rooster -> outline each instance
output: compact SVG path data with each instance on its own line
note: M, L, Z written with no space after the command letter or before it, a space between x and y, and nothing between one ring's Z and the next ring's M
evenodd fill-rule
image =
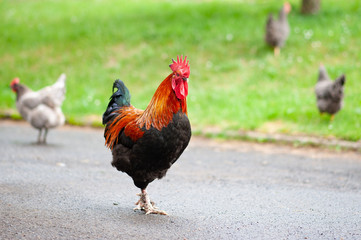
M66 75L63 73L53 85L44 88L38 91L33 91L23 84L20 84L19 78L16 78L11 81L10 87L16 94L16 106L21 116L35 128L39 130L37 143L46 143L46 139L49 128L54 128L63 125L65 121L65 118L61 109L61 105L65 98L65 85Z
M177 61L173 60L170 66L172 73L166 77L157 89L145 111L136 108L131 105L129 91L122 81L116 80L113 85L113 93L103 117L103 124L106 125L104 133L105 141L106 146L111 149L113 158L112 162L112 166L118 170L126 173L133 179L135 186L141 189L140 198L133 210L143 210L147 214L157 214L168 215L165 211L157 209L147 193L146 188L148 184L157 178L159 179L165 176L168 169L175 163L187 146L191 137L191 128L187 113L187 109L186 98L188 94L188 79L190 74L189 63L186 56L183 61L178 55ZM115 87L118 90L114 92Z
M344 86L346 79L344 74L340 76L334 81L330 79L324 66L321 64L319 68L319 72L318 81L315 87L315 92L317 100L317 105L319 110L321 114L325 113L325 112L331 115L331 121L333 120L335 115L343 106L344 90Z
M276 56L280 54L280 49L284 44L288 37L290 31L288 22L287 17L288 14L291 10L291 5L287 2L285 2L279 13L279 19L275 20L271 14L269 16L267 20L266 27L266 32L265 39L266 43L273 47L274 49L274 55Z

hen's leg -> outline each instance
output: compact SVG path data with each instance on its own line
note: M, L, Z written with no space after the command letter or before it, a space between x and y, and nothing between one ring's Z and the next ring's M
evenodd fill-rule
M39 129L38 139L37 143L40 144L41 142L42 129L43 128Z
M48 128L45 128L43 139L43 143L46 144L46 139L48 131Z
M277 47L277 45L274 49L274 56L279 56L280 54L280 47Z
M140 194L137 195L141 197L140 198L139 200L136 204L136 208L135 206L134 210L144 210L147 215L150 214L155 214L168 215L165 211L159 210L156 209L154 202L151 201L145 189L142 189Z

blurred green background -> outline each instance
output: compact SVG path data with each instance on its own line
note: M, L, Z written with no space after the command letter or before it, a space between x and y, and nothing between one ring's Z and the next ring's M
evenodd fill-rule
M101 123L101 116L107 105L114 79L120 78L125 82L132 95L132 103L135 107L145 109L160 82L170 73L169 65L172 59L181 54L187 55L191 66L188 101L189 116L196 133L210 127L222 130L250 130L335 137L355 141L361 138L361 99L360 74L361 4L359 0L340 1L336 0L322 1L320 14L307 16L300 14L301 0L291 0L292 10L288 18L291 28L290 36L279 57L273 57L273 51L264 44L265 21L270 12L277 13L284 2L277 0L255 0L251 1L231 0L218 0L196 1L190 0L171 1L161 0L155 1L65 0L0 0L0 111L15 109L15 96L8 86L13 77L19 77L22 83L36 90L53 83L63 71L67 76L67 92L63 110L69 123L78 123L90 118L97 123ZM317 81L318 67L321 62L325 65L333 79L342 73L346 73L345 106L331 123L329 115L320 116L316 107L313 87Z

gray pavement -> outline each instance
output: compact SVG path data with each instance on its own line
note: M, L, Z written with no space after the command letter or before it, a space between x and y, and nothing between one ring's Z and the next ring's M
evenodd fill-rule
M268 144L259 145L251 143L208 140L194 137L186 151L163 179L155 181L148 186L148 193L161 209L167 211L170 216L148 215L132 210L137 199L138 190L127 175L119 172L110 165L111 153L104 145L103 130L66 126L49 132L48 139L49 145L43 146L34 144L38 132L22 122L0 121L0 239L361 239L361 154L354 152L335 152L310 148L293 148Z

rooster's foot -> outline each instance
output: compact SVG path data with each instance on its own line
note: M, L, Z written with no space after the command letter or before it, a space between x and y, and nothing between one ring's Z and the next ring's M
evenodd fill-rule
M160 210L159 211L155 205L155 203L151 201L146 191L142 189L142 193L136 195L140 196L140 198L136 204L135 203L136 207L135 206L134 210L141 210L145 212L147 214L145 215L152 214L156 214L165 215L169 215L164 211Z

